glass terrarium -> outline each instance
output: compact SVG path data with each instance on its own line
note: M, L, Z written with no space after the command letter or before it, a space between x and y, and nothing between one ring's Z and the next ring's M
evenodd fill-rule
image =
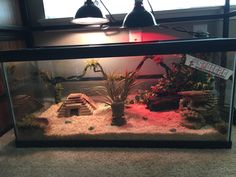
M28 49L16 51L3 52L1 58L13 113L15 126L16 142L18 146L118 146L169 147L231 147L231 126L233 110L234 79L236 40L232 39L207 39L203 40L174 41L143 43L81 46Z

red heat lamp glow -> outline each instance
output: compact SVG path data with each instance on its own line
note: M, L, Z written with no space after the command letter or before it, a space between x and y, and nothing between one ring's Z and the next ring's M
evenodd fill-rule
M129 42L138 43L136 44L141 43L147 43L153 41L162 41L173 40L180 39L176 36L173 36L173 35L160 32L147 32L139 30L131 30L129 33Z
M170 40L174 40L178 39L177 37L169 34L158 33L150 32L142 32L142 42L154 41L158 40L159 41Z

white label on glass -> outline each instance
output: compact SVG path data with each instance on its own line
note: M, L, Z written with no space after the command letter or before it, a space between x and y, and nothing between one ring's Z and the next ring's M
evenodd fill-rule
M233 71L228 69L212 63L206 61L192 56L190 55L186 55L186 59L185 64L186 65L196 69L213 75L220 78L227 80L233 75Z

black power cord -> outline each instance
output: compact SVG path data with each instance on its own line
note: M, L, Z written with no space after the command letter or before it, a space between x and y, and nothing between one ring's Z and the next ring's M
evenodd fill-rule
M148 3L150 7L151 11L151 13L155 16L153 8L150 2L148 1L150 0L147 0Z
M164 25L160 25L157 27L173 30L179 32L187 33L188 34L193 36L197 38L212 38L216 36L212 36L210 33L206 32L197 32L186 30L185 28L181 27L171 27Z
M205 32L199 32L189 31L182 27L171 27L163 25L158 24L157 26L160 27L167 28L165 29L170 29L175 31L187 33L197 38L208 38L215 37L210 34L211 33ZM148 3L150 7L151 11L151 12L154 16L155 17L154 11L152 6L149 0L147 0Z

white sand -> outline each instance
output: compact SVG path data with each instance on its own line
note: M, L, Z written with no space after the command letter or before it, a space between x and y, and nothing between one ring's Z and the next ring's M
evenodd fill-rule
M42 117L47 118L49 122L49 126L46 130L46 136L50 138L83 139L115 139L113 140L122 139L124 140L129 139L135 139L139 140L143 139L148 140L213 140L225 140L226 136L221 134L213 128L208 126L203 128L199 130L194 130L181 126L182 118L177 111L155 112L151 112L147 109L145 109L145 105L134 104L125 110L125 117L127 121L126 125L119 127L115 126L111 126L111 111L110 107L103 104L98 104L99 109L95 111L93 116L75 116L67 118L58 118L57 116L58 112L57 111L61 104L53 105L39 116Z

